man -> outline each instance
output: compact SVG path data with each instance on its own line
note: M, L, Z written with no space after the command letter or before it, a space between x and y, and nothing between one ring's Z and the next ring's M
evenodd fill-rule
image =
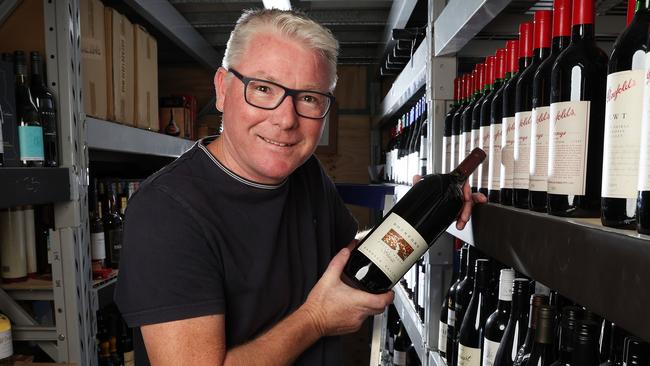
M128 206L124 235L124 247L115 299L128 325L135 328L136 363L158 365L341 365L340 335L357 330L369 315L381 313L393 299L393 293L374 295L350 288L339 279L358 226L341 201L334 186L313 154L323 129L323 120L333 101L331 94L336 84L337 42L326 29L297 12L274 10L246 11L232 32L222 65L214 77L218 109L223 112L223 133L217 138L203 139L184 155L145 181ZM468 219L471 203L470 199L461 221Z

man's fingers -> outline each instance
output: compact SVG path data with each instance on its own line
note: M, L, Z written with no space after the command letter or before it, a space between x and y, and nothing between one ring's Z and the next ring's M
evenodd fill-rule
M473 193L472 196L472 201L475 203L485 203L487 202L487 198L484 194L480 193Z

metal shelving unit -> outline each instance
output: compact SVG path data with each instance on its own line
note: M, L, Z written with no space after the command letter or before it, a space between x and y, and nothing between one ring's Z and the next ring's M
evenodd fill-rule
M395 293L394 305L411 340L420 359L421 360L426 360L427 356L427 348L425 344L424 325L419 318L411 301L403 288L399 284L392 289Z
M0 208L6 208L23 205L36 205L57 202L69 201L71 197L71 172L66 168L2 168L2 173L0 176L0 192L7 192L10 194L4 194L0 196Z

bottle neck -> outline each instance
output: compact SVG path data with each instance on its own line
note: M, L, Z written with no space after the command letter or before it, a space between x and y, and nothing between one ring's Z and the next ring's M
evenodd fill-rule
M552 43L551 54L558 54L565 48L569 45L571 38L570 36L559 36L553 38Z
M543 60L549 56L551 51L550 48L538 48L534 50L533 58L534 62L539 62Z
M520 57L518 61L518 70L521 71L522 71L532 63L532 57Z
M553 344L553 334L554 328L552 319L540 319L535 330L535 343L542 344Z
M571 42L595 42L595 30L593 22L592 24L578 24L572 26L572 31Z
M527 292L523 290L520 292L516 290L513 294L513 300L511 304L511 308L510 319L515 320L519 318L524 314L525 314L527 301Z
M32 60L31 69L31 73L30 77L32 85L42 85L43 83L41 68L40 60Z
M575 342L574 347L571 358L571 366L578 366L599 365L599 358L597 349L596 344L592 336L590 337L593 339L587 340L583 339L579 341Z

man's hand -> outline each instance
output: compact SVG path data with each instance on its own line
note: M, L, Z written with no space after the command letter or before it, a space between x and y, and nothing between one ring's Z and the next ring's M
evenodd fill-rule
M326 271L310 293L305 303L300 309L308 313L314 325L321 336L339 335L353 332L359 329L366 318L370 315L378 314L384 311L386 306L393 302L394 295L392 291L382 294L376 295L352 288L341 281L340 276L349 258L351 248L343 248L332 260Z
M459 230L463 230L471 215L473 205L476 203L487 203L487 198L481 193L472 193L470 188L467 182L463 186L463 207L461 212L457 219L456 228ZM422 176L416 174L413 178L413 184L415 184L421 180Z

